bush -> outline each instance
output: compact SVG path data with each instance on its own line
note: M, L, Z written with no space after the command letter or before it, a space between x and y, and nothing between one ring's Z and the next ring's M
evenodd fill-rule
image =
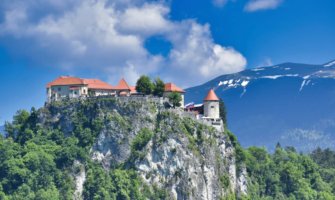
M153 136L153 132L147 128L143 128L136 136L133 141L131 147L132 151L138 151L142 150L145 145L150 141Z

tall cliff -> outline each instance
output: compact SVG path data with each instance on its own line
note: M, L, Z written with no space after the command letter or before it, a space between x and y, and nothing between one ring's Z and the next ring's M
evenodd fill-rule
M61 152L65 155L60 163L68 163L67 171L72 176L74 199L190 199L203 200L222 199L239 197L247 193L247 181L246 172L243 163L237 161L235 147L236 141L231 141L232 135L227 132L219 132L214 128L201 123L179 109L166 109L161 99L141 97L133 98L103 98L55 102L47 105L36 112L37 126L42 130L56 130L67 138L75 138L77 146L84 150L72 156L72 152ZM57 142L58 134L52 134L52 138Z

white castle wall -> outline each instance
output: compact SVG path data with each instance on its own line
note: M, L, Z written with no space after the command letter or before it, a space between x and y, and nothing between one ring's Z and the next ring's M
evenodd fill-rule
M205 101L204 104L204 116L206 117L213 118L215 119L220 118L219 102L217 101Z

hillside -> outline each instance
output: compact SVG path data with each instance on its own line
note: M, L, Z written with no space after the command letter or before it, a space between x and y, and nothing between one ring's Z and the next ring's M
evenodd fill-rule
M77 199L142 199L216 199L240 196L246 193L246 174L242 161L236 158L236 141L232 142L230 133L219 132L215 129L202 124L175 109L165 109L158 99L137 98L130 99L126 98L110 99L105 98L97 99L90 99L85 101L75 100L68 102L56 102L38 110L26 111L19 111L14 118L13 123L7 127L8 139L0 139L0 196L5 195L12 199L70 199L74 196Z
M190 88L186 90L186 102L194 102L198 103L202 102L201 97L211 88L215 88L216 94L224 100L229 113L228 118L228 123L230 128L238 137L243 146L264 146L273 151L273 148L278 141L285 146L289 145L294 146L300 151L311 151L319 146L325 148L329 147L334 149L335 137L335 111L333 108L335 104L335 62L330 62L323 65L311 65L291 63L286 63L269 67L265 67L250 69L238 73L220 76L202 85Z

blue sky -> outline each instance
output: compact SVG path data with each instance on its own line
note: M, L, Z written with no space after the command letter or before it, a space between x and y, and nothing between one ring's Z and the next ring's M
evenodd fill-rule
M199 1L173 0L167 1L119 0L1 0L0 5L0 77L2 81L0 101L0 125L6 120L10 120L12 115L19 109L29 109L33 106L38 107L43 105L45 98L45 87L46 83L61 75L70 75L91 78L99 78L115 85L121 77L125 77L129 82L134 83L139 75L147 74L153 77L159 76L168 81L172 81L184 87L197 85L222 74L235 72L248 68L270 65L285 62L295 62L321 64L335 59L335 0L227 0Z

